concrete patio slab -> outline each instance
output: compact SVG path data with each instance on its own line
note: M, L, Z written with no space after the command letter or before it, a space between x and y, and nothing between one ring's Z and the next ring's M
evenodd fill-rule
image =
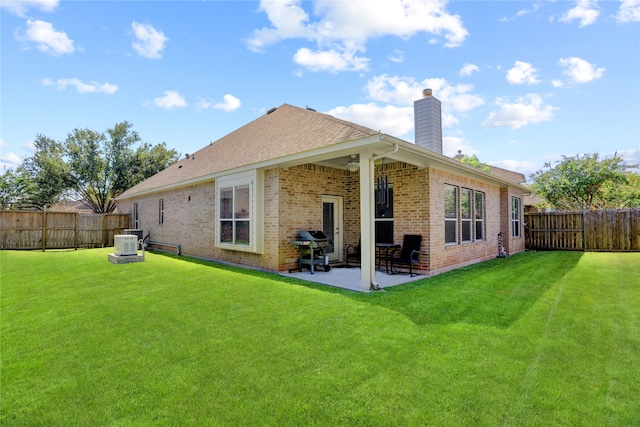
M343 289L360 292L371 292L360 288L360 277L361 271L359 267L352 267L348 268L340 267L332 267L330 271L326 272L320 269L313 274L304 268L302 272L284 272L279 274L283 276L290 277ZM375 270L375 280L382 289L407 283L426 278L429 276L421 275L415 275L411 278L409 274L387 274L385 271Z

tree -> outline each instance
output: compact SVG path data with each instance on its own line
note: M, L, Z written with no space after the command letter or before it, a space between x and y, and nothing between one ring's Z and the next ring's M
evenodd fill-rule
M130 170L130 182L128 188L156 174L169 166L179 159L179 153L175 150L167 148L165 142L154 146L145 143L138 147L133 155Z
M543 169L531 175L534 192L543 198L554 208L564 210L580 210L614 208L620 207L625 204L625 197L614 189L628 186L633 174L630 170L638 165L625 164L621 156L616 153L613 157L601 159L597 153L565 157L554 166L549 163L545 164Z
M482 170L487 172L491 171L488 165L484 163L480 162L476 154L471 155L473 156L464 155L464 156L460 158L460 162L461 162L468 165Z
M624 183L617 185L608 182L603 187L603 199L607 201L608 205L612 208L625 208L640 207L640 174L638 173L628 171L625 172L626 178L626 184Z
M107 129L106 134L97 133L87 129L76 129L69 134L65 143L69 159L70 174L72 179L72 188L88 206L98 213L109 213L114 211L116 207L114 199L125 190L167 167L178 159L178 153L174 150L167 150L165 143L155 146L144 143L134 152L132 147L141 140L138 133L131 129L132 125L127 121L116 124L113 128Z
M36 138L34 155L26 159L20 168L33 184L32 186L23 185L25 196L33 206L39 209L45 209L65 196L82 201L96 213L110 213L116 209L114 198L132 186L162 170L179 159L178 151L167 149L165 143L153 146L144 142L134 150L134 146L142 140L129 122L124 121L101 133L88 129L75 129L69 134L64 142L59 142L41 135ZM18 182L12 174L3 178L2 185L5 181ZM15 198L7 190L6 195L7 203ZM0 193L0 197L4 197L5 193Z
M23 178L32 181L33 185L26 188L29 190L28 197L31 207L41 210L45 210L53 204L61 199L69 187L69 168L64 159L65 148L63 144L39 133L34 141L35 150L34 155L24 160L19 169L30 178Z
M23 168L17 168L15 171L11 169L6 170L0 177L0 209L4 210L21 209L35 208L31 200L31 195L36 193L37 188L33 179Z

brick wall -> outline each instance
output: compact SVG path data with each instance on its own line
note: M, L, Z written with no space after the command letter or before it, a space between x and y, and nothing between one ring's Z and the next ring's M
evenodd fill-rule
M278 171L279 177L279 209L278 213L279 221L279 270L284 271L298 267L299 253L296 247L291 244L301 229L316 230L322 228L322 195L342 196L344 202L343 211L347 210L347 201L351 194L347 195L346 181L349 172L343 170L310 164L300 166ZM345 219L344 228L348 228ZM345 246L350 242L345 241Z
M300 229L319 229L322 225L322 195L343 196L343 247L357 244L360 233L360 206L359 173L309 164L285 169L267 170L264 175L264 254L219 249L215 247L215 181L141 197L135 200L139 205L139 221L145 235L150 233L153 241L181 245L183 254L193 256L224 261L272 271L284 271L297 267L298 251L291 243ZM511 197L522 197L520 193L431 168L419 169L403 162L376 165L375 178L388 176L394 192L394 242L401 243L405 234L419 234L423 236L419 269L435 273L495 257L497 253L497 234L503 230L505 246L510 254L524 250L524 237L511 238ZM485 192L485 241L444 245L444 183ZM123 200L118 205L118 212L133 214L133 200ZM158 202L164 198L164 224L158 224Z
M498 251L498 233L503 230L503 235L510 235L510 228L504 228L510 225L510 209L505 215L505 195L517 195L518 193L512 190L503 189L478 181L435 169L430 169L430 190L429 199L431 204L429 225L430 231L430 270L433 275L456 268L497 257ZM483 241L460 242L461 230L461 225L458 221L458 243L445 245L444 220L444 184L454 185L460 189L464 188L483 192L485 196L485 237ZM521 246L511 241L511 251L516 252L524 250L524 241Z
M509 189L503 188L501 191L501 229L503 232L503 244L508 254L525 251L525 242L523 222L524 222L523 197L522 193ZM520 237L512 237L512 225L511 218L512 200L513 196L520 199Z

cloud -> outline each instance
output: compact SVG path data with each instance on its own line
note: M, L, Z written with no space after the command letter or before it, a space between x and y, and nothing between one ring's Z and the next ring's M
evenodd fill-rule
M64 79L59 79L55 81L46 77L45 79L42 79L42 84L46 86L52 86L59 90L64 90L69 86L75 87L78 93L96 93L113 94L118 90L118 86L107 82L103 83L93 82L85 83L76 78Z
M526 84L531 85L536 84L541 82L537 77L537 71L531 64L524 62L520 61L516 61L513 68L507 71L506 80L511 84Z
M396 63L403 63L405 59L404 54L404 52L400 50L394 50L390 56L389 54L389 60Z
M521 173L528 178L532 174L541 169L544 165L545 161L538 161L538 162L526 160L527 161L511 160L504 160L500 161L487 162L489 165L505 169L512 171Z
M398 107L390 105L382 106L372 102L365 104L354 104L346 107L342 106L331 109L325 113L345 120L355 122L390 135L403 135L411 131L414 125L413 118L413 107Z
M74 43L64 32L56 30L51 23L39 20L33 20L29 19L26 23L27 27L24 33L16 33L16 39L20 41L36 43L39 50L45 53L57 56L64 54L69 54L75 52Z
M461 69L460 68L459 75L462 76L469 76L474 72L475 72L479 71L479 67L475 64L465 63Z
M59 4L59 0L3 0L0 4L1 7L13 14L24 18L29 8L34 8L44 12L51 12L55 10Z
M597 0L576 0L576 6L565 13L559 20L562 22L569 23L575 20L579 20L580 22L579 27L584 27L595 23L600 13L600 11L596 8Z
M142 56L149 59L158 59L162 57L162 51L164 50L166 43L169 39L165 36L163 32L156 30L153 26L146 24L141 24L134 21L131 25L132 27L135 39L132 43L132 46L137 53Z
M293 57L295 63L304 67L312 71L328 71L334 73L341 71L360 71L368 69L368 59L356 56L358 49L347 51L342 51L334 49L313 52L309 49L305 48L300 48Z
M640 0L621 0L621 5L617 15L616 16L617 21L621 23L640 22Z
M640 165L640 149L630 149L626 150L619 150L616 152L618 155L622 156L625 162L629 164L636 165ZM616 153L606 153L607 157L611 156ZM640 171L637 167L636 170Z
M178 107L185 107L187 104L184 98L176 91L164 91L165 96L160 98L155 98L153 101L153 105L161 108L168 109L172 109Z
M414 101L420 98L423 89L431 88L434 94L442 103L443 113L452 112L464 113L484 104L484 100L480 96L472 94L473 85L461 84L454 85L442 78L431 78L418 82L410 77L391 76L385 74L371 78L365 87L369 99L390 103L402 106L407 105L413 105ZM443 123L446 119L444 113Z
M373 8L370 0L361 0L326 2L316 1L308 3L297 0L261 0L259 10L266 14L272 26L254 30L246 42L249 49L260 52L269 46L287 39L303 39L316 44L316 50L305 47L299 49L296 54L295 62L314 71L358 71L366 68L368 60L356 54L365 51L366 42L370 39L388 36L395 36L405 39L422 32L443 38L445 46L452 47L461 45L468 34L459 16L451 14L446 10L446 0L413 0L409 2L402 0L388 0L376 2ZM313 6L313 16L308 15L303 6Z
M592 64L585 60L577 57L572 57L568 58L561 58L558 63L560 67L564 68L563 73L571 78L574 83L587 83L599 78L604 74L605 68L597 68Z
M21 160L14 152L10 152L0 156L0 163L9 167L17 166L21 164Z
M519 17L522 16L524 16L530 13L536 12L540 7L541 6L540 3L534 3L532 9L522 9L518 11L516 15Z
M484 100L480 97L471 93L473 85L452 85L443 78L425 79L421 83L409 77L390 76L385 74L370 79L365 87L367 97L373 101L366 104L356 104L334 108L326 113L346 120L356 122L385 133L413 140L414 117L413 102L419 99L424 88L431 88L435 96L442 101L442 127L450 127L459 122L456 113L464 113L484 104ZM387 103L383 107L378 103Z
M224 111L229 112L235 111L241 107L241 101L237 98L230 94L226 94L223 98L223 103L212 103L205 100L200 100L197 105L198 108L204 109L208 109L208 108L224 110Z
M518 98L515 103L511 103L505 98L498 98L496 102L499 108L497 111L491 112L488 118L482 122L482 126L486 128L491 127L509 127L513 129L518 129L527 125L553 120L554 116L554 112L558 108L548 105L544 105L542 98L539 94L528 94L528 95Z
M443 153L445 156L452 157L458 154L458 150L462 152L462 154L467 155L480 154L480 151L474 148L468 140L467 140L462 136L447 136L443 137Z
M26 140L22 147L28 151L34 153L35 153L36 149L34 140Z

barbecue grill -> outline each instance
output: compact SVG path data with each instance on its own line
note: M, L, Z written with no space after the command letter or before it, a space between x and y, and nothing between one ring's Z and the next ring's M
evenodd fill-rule
M314 274L315 266L317 265L323 267L325 272L329 272L330 268L327 257L324 255L325 247L330 244L328 237L320 230L301 230L298 234L297 240L291 241L299 249L299 270L302 271L302 266L308 264L312 275Z

